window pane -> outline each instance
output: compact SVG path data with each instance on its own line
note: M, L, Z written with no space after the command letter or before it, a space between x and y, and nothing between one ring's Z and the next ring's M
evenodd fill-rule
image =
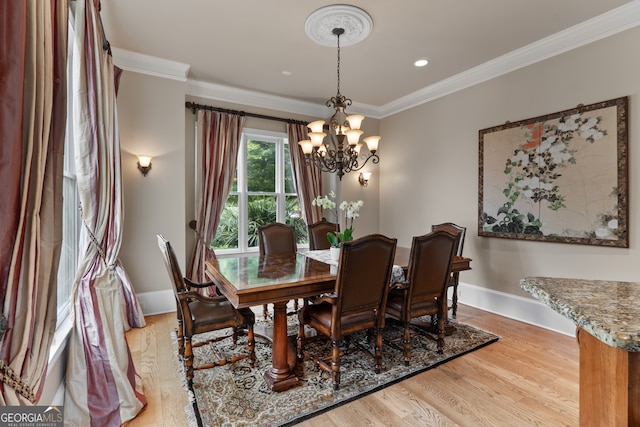
M293 177L289 148L289 144L284 144L284 165L285 193L296 193Z
M286 216L285 220L286 224L291 225L296 229L297 243L308 243L307 226L303 219L298 202L297 196L286 196Z
M215 249L225 249L238 248L238 196L231 193L228 197L224 208L222 212L220 220L216 234L210 246Z
M249 192L275 192L276 187L275 183L276 177L276 146L274 143L261 141L249 140L247 144L247 188Z
M258 238L257 231L259 227L276 221L276 196L248 196L248 234L247 239L248 247L254 247L258 246Z

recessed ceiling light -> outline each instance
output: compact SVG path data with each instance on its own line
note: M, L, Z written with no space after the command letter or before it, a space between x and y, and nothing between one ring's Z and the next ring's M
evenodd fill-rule
M417 67L422 67L427 65L428 64L428 60L426 59L421 59L416 61L415 60L414 65Z
M292 74L292 72L290 71L284 70L283 69L282 74L286 76L291 76Z

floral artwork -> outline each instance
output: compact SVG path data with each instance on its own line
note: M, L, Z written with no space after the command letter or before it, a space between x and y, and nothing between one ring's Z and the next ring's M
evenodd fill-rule
M624 97L548 115L486 129L479 131L479 236L623 247L628 247L627 228L627 98Z

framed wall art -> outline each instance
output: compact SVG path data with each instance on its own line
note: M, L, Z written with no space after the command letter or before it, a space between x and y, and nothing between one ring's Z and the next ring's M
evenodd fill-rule
M628 204L627 121L628 97L622 97L551 114L479 130L479 197L478 224L479 236L619 247L628 247Z

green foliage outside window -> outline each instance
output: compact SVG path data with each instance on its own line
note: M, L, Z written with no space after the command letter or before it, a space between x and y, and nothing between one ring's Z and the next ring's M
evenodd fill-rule
M272 143L249 140L247 144L247 190L250 192L274 192L276 188L276 167L275 152L276 146Z
M258 238L257 231L259 227L270 223L276 221L276 209L275 198L268 196L255 196L250 198L248 205L248 213L249 217L248 226L248 247L253 247L258 245ZM229 249L238 247L238 216L237 195L230 195L223 210L216 235L211 245L213 249ZM286 210L287 214L285 223L295 227L298 243L307 243L307 228L305 222L299 214L299 209L296 197L287 197Z
M247 228L247 247L254 247L258 245L257 231L259 227L276 221L277 202L276 189L276 143L250 140L247 143L246 173L247 177L247 190L250 194L247 198L248 223ZM294 186L288 144L284 144L284 188L286 209L285 218L279 221L295 226L298 243L307 243L307 227L301 216ZM238 224L239 218L238 195L231 193L228 198L222 213L217 231L210 247L216 249L231 249L239 247L238 236ZM237 191L237 179L231 191Z

